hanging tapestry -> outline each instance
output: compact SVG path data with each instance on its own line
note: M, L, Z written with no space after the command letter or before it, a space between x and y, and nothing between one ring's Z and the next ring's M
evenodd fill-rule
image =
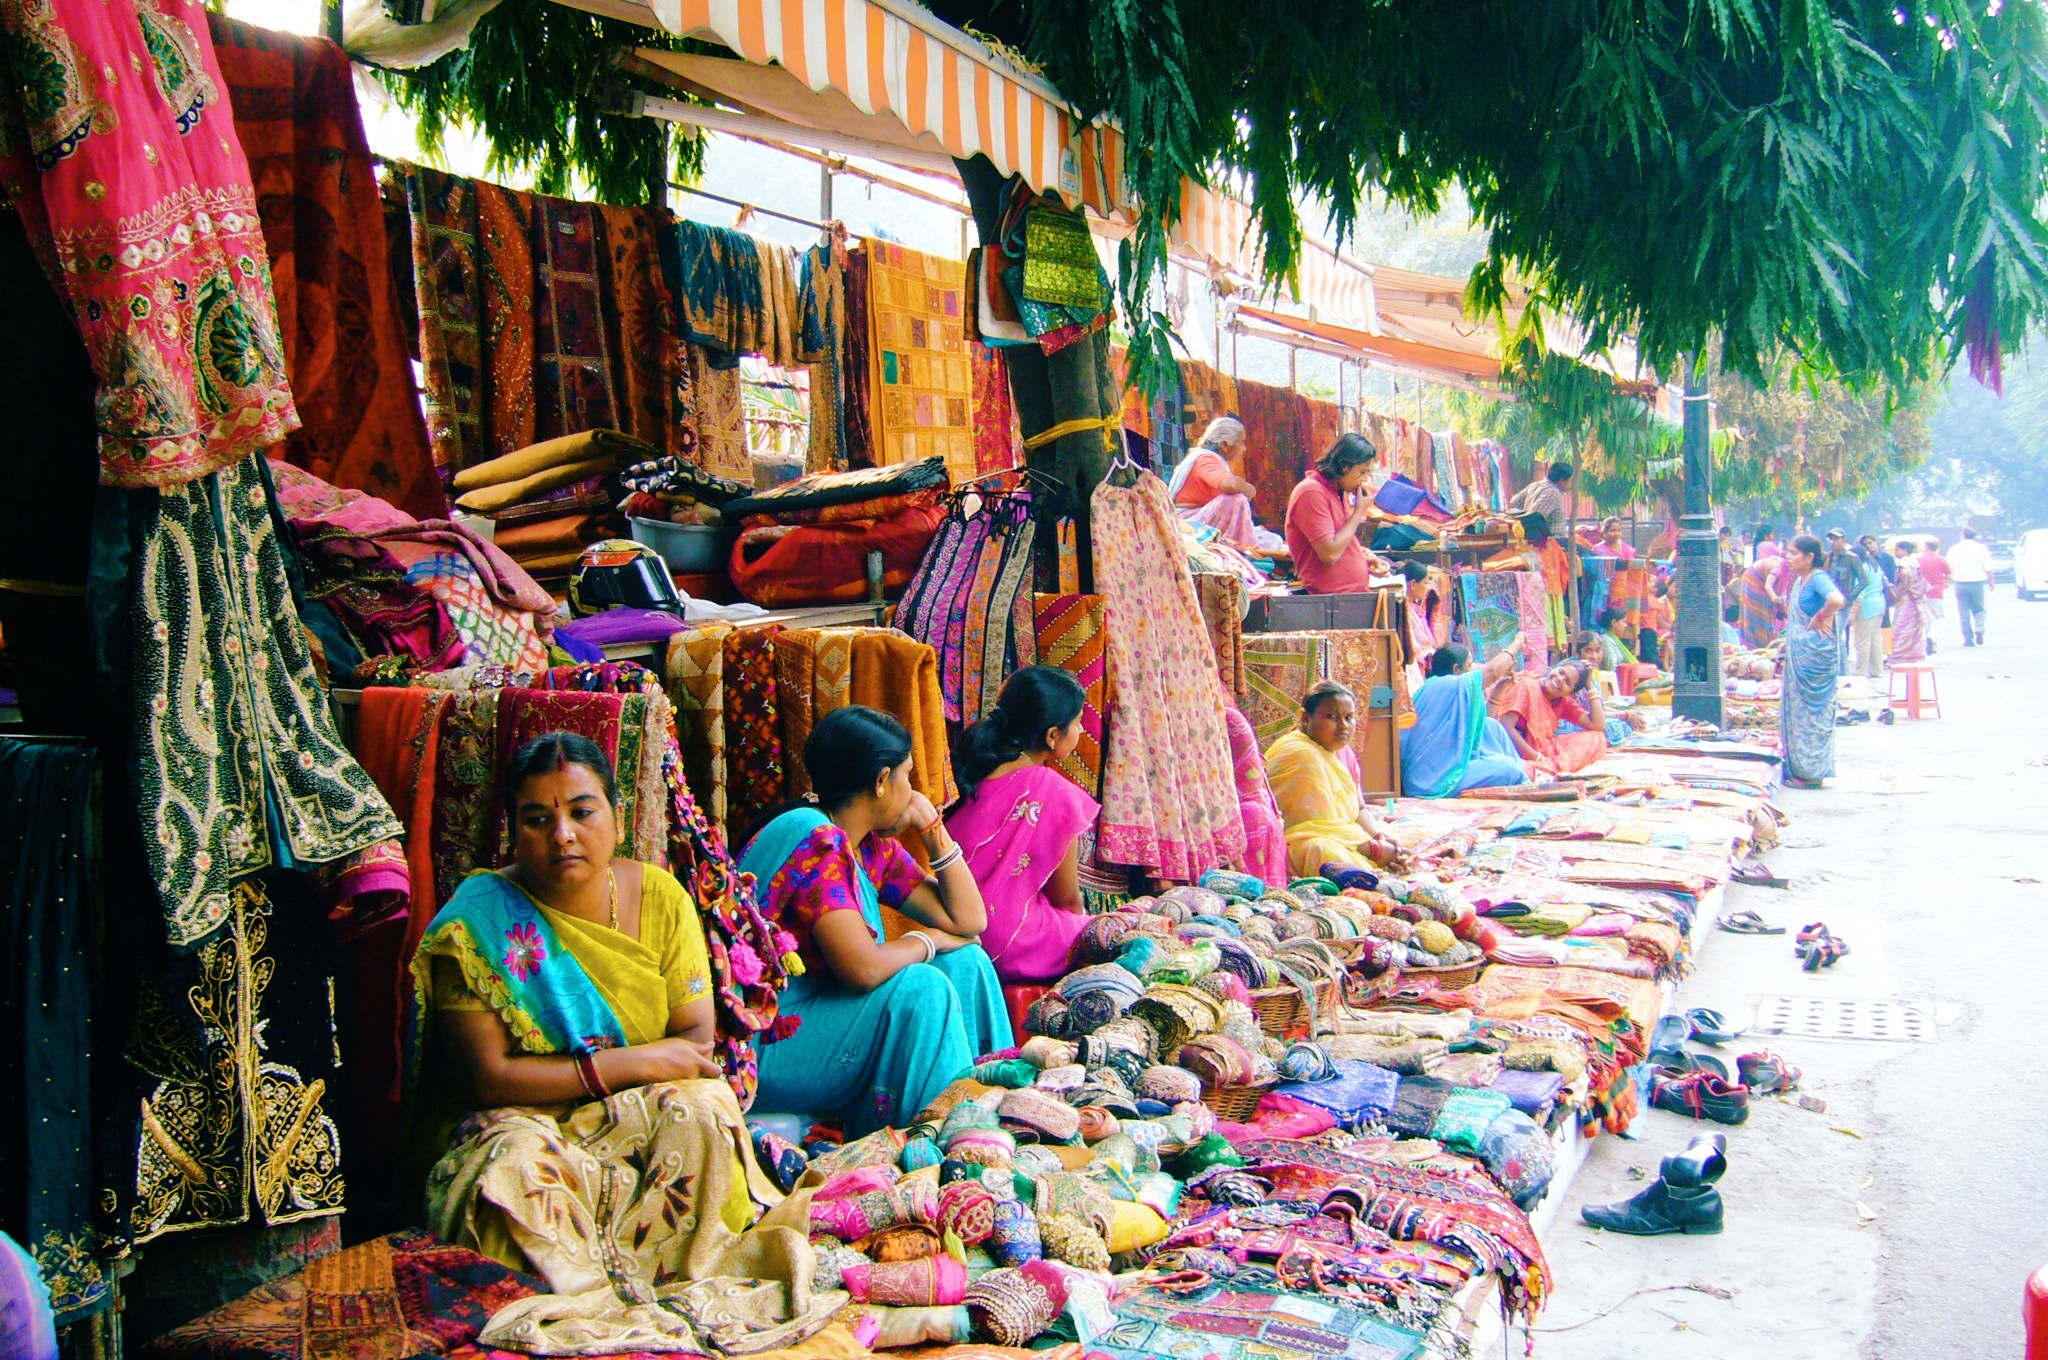
M865 246L846 251L844 285L845 311L842 331L845 349L842 398L846 465L852 469L877 465L873 408L874 399L871 320L872 255Z
M806 472L836 471L846 468L846 244L843 230L836 230L831 241L813 247L802 257L799 276L799 293L802 310L801 342L805 350L823 355L810 369L810 416Z
M98 920L96 854L100 842L98 757L89 746L0 739L0 880L8 883L7 910L0 913L0 1068L12 1089L0 1118L0 1220L37 1262L59 1328L99 1311L113 1300L113 1273L102 1259L95 1221L94 1127L91 1090Z
M401 834L397 820L339 737L291 599L263 459L255 455L198 483L123 494L117 509L104 516L102 579L121 579L105 607L125 613L128 631L119 669L131 678L137 738L134 757L147 833L144 843L173 945L194 945L227 921L232 881L282 861L304 866L337 865ZM336 917L366 926L403 902L334 903Z
M1244 639L1244 664L1247 698L1239 707L1252 726L1262 750L1299 725L1302 700L1309 688L1330 675L1328 645L1323 635L1312 633L1269 633L1248 635Z
M729 624L708 624L689 629L671 638L665 669L668 691L675 711L686 781L711 824L722 829L727 823L726 744L724 670L724 642L734 631Z
M785 799L797 799L811 793L812 785L802 752L815 721L816 654L821 633L815 629L787 629L777 634L775 648L777 709L786 769Z
M962 722L962 651L969 598L993 533L996 519L979 514L968 516L957 506L945 516L894 614L898 626L909 636L932 646L938 658L941 692L948 721Z
M1203 572L1194 577L1206 629L1217 658L1219 679L1227 693L1235 699L1241 699L1246 688L1244 640L1242 631L1243 583L1236 575Z
M767 353L771 325L763 292L764 274L760 250L766 244L745 232L676 218L661 235L661 249L665 270L675 290L679 318L688 340L716 352L715 364L730 368L743 353Z
M1255 486L1254 505L1258 520L1271 527L1284 524L1288 498L1314 459L1307 446L1307 401L1291 391L1245 380L1237 385L1240 415L1247 429L1247 446L1244 460L1245 478Z
M974 476L978 478L1019 468L1024 462L1020 429L1010 387L1006 360L1000 351L973 340L969 344L973 376L973 398L971 412L974 452Z
M912 785L937 807L946 807L959 796L951 768L949 737L939 688L937 659L931 648L893 629L864 629L853 633L851 675L848 694L850 702L891 713L909 730L913 745Z
M452 472L558 436L617 428L665 452L686 452L689 413L680 408L681 351L670 342L671 300L657 259L661 218L653 209L614 209L515 190L418 166L397 164L392 171L403 182L412 220L427 419L437 465Z
M286 439L300 425L287 377L257 199L229 107L204 8L197 0L153 0L110 6L75 0L7 6L10 69L0 70L0 107L10 131L0 142L0 193L17 209L44 268L67 301L100 383L97 411L102 482L117 487L173 486L221 470Z
M1197 443L1211 421L1225 415L1242 416L1237 381L1208 364L1193 360L1182 360L1179 365L1183 400L1182 426L1185 444L1190 447Z
M1105 480L1092 493L1094 576L1106 600L1107 650L1116 679L1108 716L1112 735L1105 755L1098 856L1106 861L1150 869L1162 878L1191 882L1207 869L1238 861L1246 848L1220 687L1174 512L1163 482L1143 472L1129 489Z
M1524 653L1529 667L1547 666L1552 640L1550 600L1542 574L1538 571L1517 572L1519 595L1519 626L1525 641Z
M1080 745L1056 767L1085 792L1100 797L1105 712L1110 704L1105 629L1105 606L1102 596L1067 593L1033 596L1038 654L1041 664L1056 666L1074 676L1084 691Z
M347 55L325 38L300 38L209 13L208 18L239 140L247 155L271 266L280 340L302 426L283 443L282 458L330 482L371 492L422 519L446 517L446 503L431 458L390 263L382 208Z
M875 463L884 465L942 456L953 482L967 481L976 475L971 409L974 387L961 314L964 265L887 242L871 241L867 247L870 257L869 337Z
M777 715L775 656L775 628L736 630L724 638L724 684L728 811L726 830L729 843L739 843L754 822L783 799L784 758Z
M710 363L712 352L694 344L687 346L682 365L688 382L689 419L697 439L696 462L705 472L753 485L753 470L744 415L743 381L738 365L719 368Z

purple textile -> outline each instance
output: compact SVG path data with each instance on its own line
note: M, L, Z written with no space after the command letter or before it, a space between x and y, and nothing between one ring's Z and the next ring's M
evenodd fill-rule
M617 644L665 642L676 633L684 631L692 626L676 615L660 611L617 606L598 614L558 625L556 629L557 642L567 638L595 648Z
M1359 1060L1336 1060L1337 1076L1326 1081L1282 1084L1275 1092L1327 1110L1343 1126L1355 1128L1364 1123L1384 1116L1393 1109L1400 1079L1396 1073Z
M1507 1097L1514 1109L1533 1115L1555 1099L1564 1087L1564 1078L1556 1072L1504 1069L1487 1089Z

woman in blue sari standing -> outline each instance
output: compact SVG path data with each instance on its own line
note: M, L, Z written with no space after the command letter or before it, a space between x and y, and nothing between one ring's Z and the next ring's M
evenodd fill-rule
M1820 568L1822 543L1812 534L1801 534L1792 541L1787 557L1794 580L1787 596L1785 669L1782 680L1780 729L1787 784L1798 788L1817 788L1834 773L1836 689L1840 665L1835 618L1845 608L1846 598L1828 573Z
M1518 785L1527 781L1527 773L1502 723L1488 714L1486 691L1509 673L1519 656L1519 636L1479 670L1470 669L1470 651L1461 644L1446 644L1431 655L1430 674L1413 697L1417 723L1400 734L1403 790L1414 798L1446 798L1469 789Z
M805 968L781 994L780 1014L795 1021L795 1032L761 1046L759 1109L840 1118L849 1137L907 1123L982 1055L1014 1043L994 965L978 941L988 922L977 883L931 802L910 787L912 741L907 730L890 715L857 705L831 712L814 726L803 751L817 802L778 814L759 830L742 855L740 868L754 876L764 912L796 937ZM882 905L901 911L917 925L895 940L884 940ZM932 866L928 874L893 837L904 830L920 835Z

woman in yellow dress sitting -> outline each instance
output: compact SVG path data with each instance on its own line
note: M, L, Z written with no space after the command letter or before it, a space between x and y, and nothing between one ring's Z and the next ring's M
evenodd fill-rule
M564 1344L609 1351L732 1348L747 1336L789 1345L825 1327L843 1294L812 1294L807 1196L785 1201L756 1163L738 1102L712 1052L714 1012L705 940L688 892L662 868L615 855L620 836L612 768L600 748L582 736L558 732L531 740L514 755L504 783L514 862L468 878L432 921L411 966L422 1009L415 1047L414 1122L442 1154L427 1178L427 1223L439 1236L545 1278L552 1292L501 1309L480 1340L487 1345L560 1354Z
M1326 680L1312 687L1304 698L1301 727L1279 739L1265 752L1266 775L1286 825L1290 872L1298 876L1319 876L1325 863L1355 868L1390 862L1398 855L1399 846L1362 798L1358 761L1352 745L1357 723L1357 699L1345 685Z

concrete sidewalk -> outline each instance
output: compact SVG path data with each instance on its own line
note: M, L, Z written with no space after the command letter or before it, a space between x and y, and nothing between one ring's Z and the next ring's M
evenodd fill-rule
M2048 604L2024 605L2006 593L1993 599L1991 645L1966 651L1946 632L1937 658L1945 719L1838 730L1838 778L1820 792L1786 791L1787 844L1768 858L1791 890L1731 889L1726 910L1754 910L1789 933L1762 938L1713 931L1679 1000L1751 1024L1764 997L1902 1001L1929 1006L1940 1026L1932 1044L1779 1037L1734 1042L1720 1051L1724 1061L1765 1046L1804 1070L1804 1089L1827 1102L1821 1114L1783 1098L1754 1099L1748 1123L1728 1130L1727 1227L1720 1236L1641 1239L1595 1232L1578 1222L1578 1206L1628 1198L1697 1128L1690 1119L1649 1109L1625 1139L1599 1139L1545 1243L1559 1288L1533 1336L1543 1360L1635 1360L1639 1357L1920 1360L2020 1355L2020 1291L2026 1275L2048 1261L2048 1128L2041 1115L2048 1084L2048 885L2048 829ZM1792 952L1791 933L1822 920L1853 949L1834 969L1806 975ZM1696 1282L1733 1295L1725 1299L1685 1287Z

